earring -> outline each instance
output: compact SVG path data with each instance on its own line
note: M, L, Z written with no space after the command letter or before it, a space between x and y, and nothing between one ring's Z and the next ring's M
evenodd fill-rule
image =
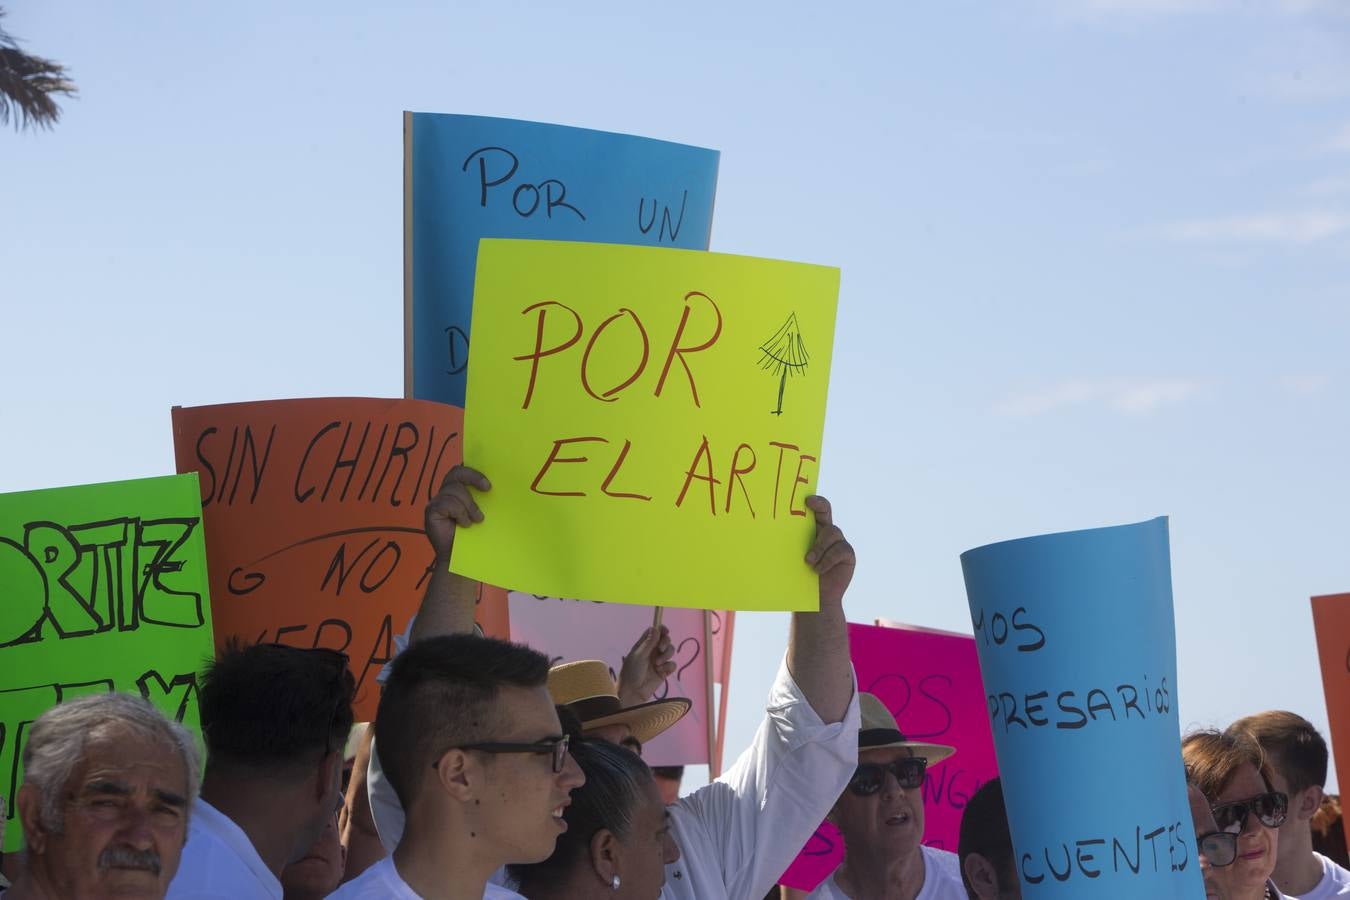
M612 877L611 884L612 889L616 891L620 889L621 883L620 877L617 874Z

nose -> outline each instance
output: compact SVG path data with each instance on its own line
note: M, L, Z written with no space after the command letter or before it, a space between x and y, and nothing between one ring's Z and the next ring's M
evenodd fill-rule
M671 834L667 833L664 837L663 842L663 860L664 864L669 865L678 861L681 857L681 853L678 845Z
M570 753L566 755L563 768L559 775L559 784L570 791L580 787L585 783L586 779L584 774Z
M116 833L115 840L141 851L155 849L155 835L149 811L130 803L126 808Z

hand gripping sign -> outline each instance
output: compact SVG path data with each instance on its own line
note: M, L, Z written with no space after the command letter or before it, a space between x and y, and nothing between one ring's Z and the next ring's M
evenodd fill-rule
M838 289L838 269L702 252L582 243L486 240L480 245L474 305L475 352L471 358L465 428L466 458L488 471L494 488L477 498L487 522L458 535L452 567L470 577L536 594L671 607L792 610L816 609L818 581L803 559L814 538L815 521L804 507L819 466Z

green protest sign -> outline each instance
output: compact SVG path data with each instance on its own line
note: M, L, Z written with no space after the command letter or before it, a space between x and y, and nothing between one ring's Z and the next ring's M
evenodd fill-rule
M213 647L198 478L193 474L0 495L0 791L6 802L5 852L22 844L15 799L22 777L20 761L28 729L40 714L58 702L91 693L117 690L140 694L194 731L199 731L196 678Z

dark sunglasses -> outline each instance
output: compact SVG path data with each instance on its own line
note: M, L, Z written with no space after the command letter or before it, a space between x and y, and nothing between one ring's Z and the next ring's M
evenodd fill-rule
M1261 824L1269 828L1279 828L1286 820L1288 801L1287 795L1281 792L1269 792L1245 800L1222 803L1211 807L1216 823L1221 831L1239 833L1245 827L1248 815L1254 812Z
M493 754L526 753L530 754L551 755L552 772L556 774L563 770L569 750L569 738L565 735L530 743L488 742L459 745L457 749L478 751ZM438 767L439 759L433 764L433 768Z
M906 757L885 764L863 763L858 765L853 776L848 785L848 790L857 796L863 797L875 794L882 790L887 772L893 775L901 788L911 790L919 788L925 780L927 761L926 757Z
M1223 867L1231 864L1236 860L1237 850L1238 834L1233 832L1219 831L1197 836L1196 840L1199 851L1210 865L1216 867Z

